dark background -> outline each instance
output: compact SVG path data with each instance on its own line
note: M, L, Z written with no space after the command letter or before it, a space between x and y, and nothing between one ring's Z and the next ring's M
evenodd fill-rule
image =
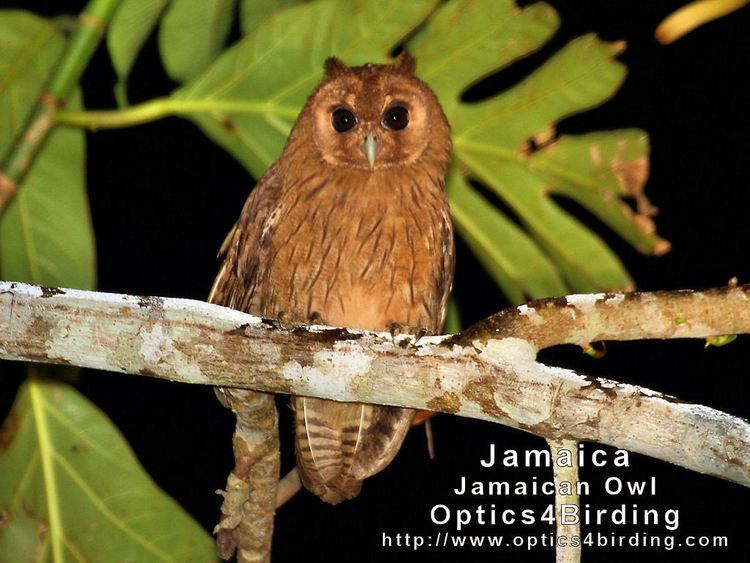
M749 8L707 25L670 46L657 45L652 33L661 20L684 1L549 1L561 13L562 29L549 46L515 68L486 80L470 93L472 100L511 86L572 37L593 30L606 40L626 39L629 48L620 57L631 70L616 98L600 108L562 122L562 133L640 126L651 134L651 176L646 192L661 210L657 227L674 249L662 258L642 257L579 208L565 204L606 238L626 263L641 290L723 286L731 276L750 282L747 176L750 83L747 71ZM253 182L241 166L186 121L172 118L135 128L89 134L88 185L97 240L101 291L204 299L217 270L216 251L237 216ZM360 497L333 508L304 491L278 512L273 557L282 562L301 555L312 561L408 559L552 561L552 550L501 552L384 550L380 545L382 532L435 534L442 529L430 523L429 510L434 504L490 504L542 508L550 498L486 498L457 503L452 491L462 474L471 479L521 480L550 478L546 470L505 469L481 470L479 463L492 441L501 450L545 447L540 438L478 421L440 415L433 421L437 458L429 461L421 428L412 432L394 463L384 472L366 482ZM79 388L111 417L125 435L149 474L209 530L216 524L220 499L213 491L223 486L231 464L232 417L218 404L211 389L112 374L85 373ZM608 343L606 358L594 361L571 347L545 353L544 360L613 379L640 384L743 417L750 415L747 399L750 339L742 337L728 347L704 350L702 341ZM657 497L583 499L596 508L622 503L680 509L680 535L728 535L729 549L669 552L584 549L585 561L629 561L634 557L673 561L750 561L747 520L750 492L746 488L633 454L630 470L584 468L581 475L595 487L613 474L634 480L658 476ZM459 245L456 291L466 322L473 322L507 305L501 295L464 246ZM152 37L130 79L130 97L133 103L168 93L173 86L162 71ZM114 76L105 51L101 49L84 75L85 101L89 108L112 108ZM84 1L0 2L0 7L17 7L51 15L78 12ZM0 414L9 406L23 370L5 365L0 390ZM285 469L292 465L290 411L280 408ZM505 535L549 532L544 526L481 530ZM586 530L623 533L626 529L609 526ZM653 534L671 533L652 527Z

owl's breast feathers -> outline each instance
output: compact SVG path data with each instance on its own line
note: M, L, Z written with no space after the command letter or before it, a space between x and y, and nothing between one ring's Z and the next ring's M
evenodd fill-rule
M399 175L386 173L368 174L355 170L300 179L285 189L265 223L259 241L264 258L257 274L256 289L258 305L262 314L277 315L282 311L302 322L319 317L329 325L381 330L394 322L435 332L440 327L451 273L446 258L452 257L452 240L449 214L442 187L426 175L422 178L409 174Z
M442 326L453 276L454 260L453 238L448 205L443 191L443 172L432 174L428 167L400 167L372 172L329 167L303 173L298 165L290 170L278 164L271 168L250 196L227 249L227 258L211 295L222 294L224 303L263 316L305 323L310 320L331 325L382 331L393 323L437 333ZM358 494L362 479L381 470L392 460L408 430L413 414L412 410L294 397L298 465L305 486L332 504Z

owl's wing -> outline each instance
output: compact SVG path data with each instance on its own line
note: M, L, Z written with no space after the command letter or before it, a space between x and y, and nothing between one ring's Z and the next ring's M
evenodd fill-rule
M455 243L451 215L446 197L446 207L442 210L443 218L443 223L441 231L442 261L442 265L439 272L440 282L439 289L442 290L440 311L436 321L436 333L441 332L446 319L449 296L452 290L455 271Z
M266 247L263 243L264 235L268 235L267 220L272 210L276 205L282 189L277 179L278 163L274 163L263 175L245 203L240 217L223 242L219 255L224 260L209 294L208 301L247 312L253 312L253 297L256 293L257 277Z

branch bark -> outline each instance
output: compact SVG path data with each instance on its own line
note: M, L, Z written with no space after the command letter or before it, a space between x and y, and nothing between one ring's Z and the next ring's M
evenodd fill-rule
M218 389L221 400L235 413L237 420L233 441L235 466L228 478L226 491L218 491L224 498L221 509L222 517L214 531L217 536L217 545L220 557L227 560L236 554L237 563L256 561L270 561L270 551L279 479L279 443L277 414L273 394L251 392L244 389Z
M750 285L699 291L582 295L546 300L503 311L456 336L420 338L416 343L411 337L316 326L285 329L273 322L218 306L192 300L133 296L47 288L0 281L0 359L65 364L194 383L433 410L497 422L554 440L595 441L661 459L703 473L750 486L750 425L744 420L701 405L685 403L646 388L590 377L535 361L537 350L563 342L584 345L597 340L627 340L647 338L700 338L750 332Z

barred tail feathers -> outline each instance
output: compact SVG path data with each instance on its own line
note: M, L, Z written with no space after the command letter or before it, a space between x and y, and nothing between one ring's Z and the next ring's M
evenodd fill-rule
M397 452L410 426L414 411L406 409L351 403L345 403L306 397L293 397L296 428L296 456L301 478L305 486L326 502L333 504L355 497L361 490L362 480L378 472L388 465Z

